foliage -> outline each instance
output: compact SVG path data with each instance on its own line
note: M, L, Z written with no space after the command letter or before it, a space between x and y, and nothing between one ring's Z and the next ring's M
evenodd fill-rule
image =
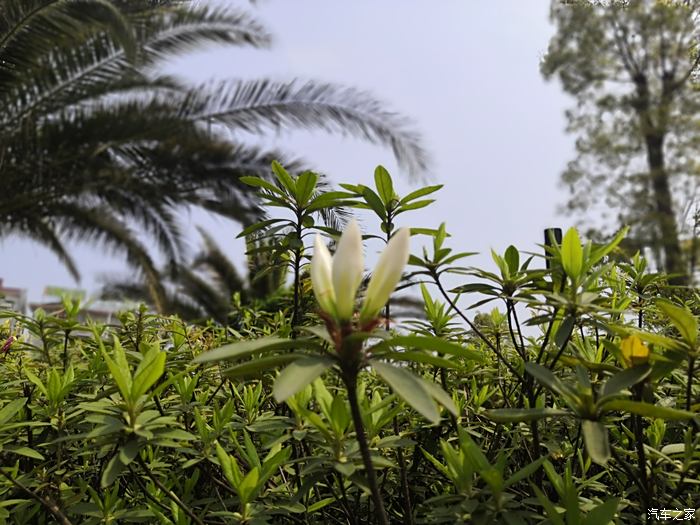
M154 259L161 254L169 263L184 264L185 245L179 215L185 207L196 206L245 224L258 217L258 203L241 176L266 176L272 158L285 158L284 153L242 143L239 131L259 134L282 128L319 128L325 131L349 134L390 147L399 162L415 174L426 170L427 160L419 139L405 121L366 93L335 85L295 80L276 82L266 79L238 80L195 86L162 74L162 65L171 58L209 44L267 47L271 37L260 23L236 7L209 7L203 3L175 0L5 0L0 11L0 166L3 188L0 198L0 239L12 234L29 238L52 250L76 279L80 275L67 241L80 240L99 244L125 255L130 265L142 273L155 306L165 309L168 298Z
M468 252L453 252L445 225L420 230L433 233L421 255L411 255L404 285L420 280L426 318L386 326L386 311L371 322L358 316L346 318L316 309L306 267L310 245L295 245L301 254L298 314L290 309L241 316L238 328L193 324L141 310L124 313L115 327L79 321L80 304L67 300L64 316L2 314L0 363L0 523L301 523L536 523L569 524L644 523L651 508L695 510L700 502L699 388L697 379L699 295L668 286L665 275L647 273L642 257L626 261L618 251L624 231L606 244L583 243L574 228L544 253L527 257L515 247L493 254L494 270L463 266ZM265 190L285 203L298 202L305 177L275 169L282 181ZM307 197L345 207L362 202L359 186L341 195ZM386 248L392 259L398 252L395 235ZM449 290L444 280L448 274L460 283ZM473 315L473 304L496 308ZM361 301L367 286L360 284L357 294ZM408 214L399 215L407 228Z
M563 181L572 189L568 207L573 212L592 211L605 219L590 229L608 228L617 223L633 226L631 238L625 242L635 248L650 247L655 251L658 266L670 273L689 275L688 263L695 264L695 241L684 254L681 240L696 236L693 215L697 197L697 165L692 158L700 139L696 122L700 106L697 84L700 55L698 51L698 25L700 4L696 0L632 1L552 0L551 18L557 28L542 64L542 72L547 78L558 77L565 91L576 98L576 106L567 112L568 131L576 135L577 156L563 173Z

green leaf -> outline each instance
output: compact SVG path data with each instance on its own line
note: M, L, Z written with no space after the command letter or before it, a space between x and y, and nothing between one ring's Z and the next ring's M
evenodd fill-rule
M50 398L48 390L42 381L34 374L29 370L23 370L26 376L39 390L45 397Z
M698 333L698 324L694 315L686 308L674 305L671 301L664 299L657 299L656 304L659 309L668 317L679 332L686 343L694 350L697 341Z
M396 215L408 211L420 209L426 207L436 201L433 199L425 199L427 200L416 201L412 203L401 205L399 211L397 211Z
M562 264L567 275L574 281L578 279L581 275L583 267L583 250L579 236L575 228L570 228L565 235L562 241L561 248L561 252Z
M135 439L131 440L121 447L120 447L118 456L120 461L124 466L128 466L138 455L140 451L146 443L142 443Z
M519 254L518 249L511 245L505 250L504 258L512 275L518 272L520 266L519 263Z
M238 486L238 493L242 506L252 501L257 495L260 479L260 470L256 467L249 471Z
M25 405L27 398L19 398L11 401L4 406L0 411L0 425L3 425L10 421L22 408Z
M596 507L587 514L581 525L609 525L613 520L619 504L619 498L612 498Z
M385 359L397 361L407 361L431 365L443 368L460 368L460 363L436 356L425 352L415 351L405 351L403 352L388 352L381 355L382 359Z
M593 266L616 247L617 247L629 231L629 227L626 226L620 230L610 242L591 251L588 262L589 266Z
M296 184L294 180L278 161L272 161L272 170L274 174L279 181L291 196L296 194Z
M535 363L529 362L525 364L525 370L542 384L554 392L562 396L572 405L576 406L580 403L580 399L577 393L569 386L565 384L560 380L548 369Z
M555 343L558 349L562 349L563 346L568 342L571 335L575 326L575 317L571 315L567 315L563 320L559 326L556 332L555 337Z
M377 373L394 391L399 396L417 411L427 419L433 423L438 423L440 419L440 415L432 395L428 390L420 379L407 370L377 361L372 361L372 367Z
M277 402L283 402L288 398L301 390L316 379L334 364L334 360L328 357L317 357L313 356L304 358L296 361L287 366L279 375L275 381L273 388L273 394Z
M296 360L303 358L305 354L293 353L283 354L263 357L250 360L225 369L222 374L228 378L257 377L263 372L273 370L281 365L285 365Z
M114 343L114 360L108 355L106 351L102 351L104 359L107 364L111 374L124 400L129 402L132 384L132 379L130 371L123 348L115 336Z
M513 408L507 409L497 409L485 410L484 413L488 418L499 423L510 423L530 421L536 421L540 419L551 417L560 417L573 415L569 411L550 408L525 408L521 409Z
M232 487L237 490L241 480L241 474L235 459L229 455L218 442L215 443L216 455L225 477Z
M425 450L421 446L421 450L423 454L434 467L447 478L450 478L449 470L446 465L443 464L432 455Z
M303 207L307 204L315 189L318 180L318 176L316 173L309 171L304 171L298 178L296 182L296 200L298 205Z
M262 188L274 193L284 196L284 192L277 187L273 184L261 178L252 176L243 176L238 179L245 184L255 187Z
M118 454L115 454L108 463L103 472L101 479L101 487L106 488L110 486L116 479L121 473L125 467L121 462Z
M332 191L330 192L326 192L313 199L306 208L307 212L314 211L343 204L347 204L347 202L341 199L347 199L353 196L353 194L337 191Z
M131 399L135 401L142 395L146 393L158 380L163 374L165 369L166 353L157 348L154 348L148 352L139 365L136 370L133 380L131 392Z
M4 451L11 453L23 456L42 461L45 460L44 456L37 451L31 448L23 446L6 446Z
M598 421L586 420L581 420L582 432L586 449L592 461L600 465L605 465L610 458L611 455L608 438L608 432L604 424Z
M365 187L364 186L362 194L364 198L367 203L371 208L381 219L386 220L387 216L385 207L380 197L373 191L369 188Z
M447 392L439 385L429 380L423 378L419 378L423 383L424 386L431 395L435 401L444 407L456 417L459 415L453 400Z
M604 397L616 394L638 383L648 377L651 372L651 367L648 365L643 365L639 366L635 366L624 370L614 375L607 380L602 389L602 396Z
M457 343L450 342L440 337L426 336L397 336L378 344L375 349L380 350L389 347L400 346L406 348L410 348L435 351L441 353L479 362L485 362L485 356L480 352L468 349Z
M267 228L267 227L280 222L287 222L286 219L269 219L271 220L266 220L255 223L247 227L238 234L237 238L241 238L251 234L257 231Z
M620 411L633 413L651 418L658 418L668 420L677 420L692 419L698 416L698 414L684 410L659 406L643 402L619 399L615 399L603 403L602 406L606 411Z
M545 456L543 456L529 464L524 467L516 472L510 477L505 481L504 488L507 488L512 485L522 480L527 478L540 468L544 462L548 458Z
M244 358L256 353L261 353L294 348L302 346L299 340L286 339L272 336L251 340L245 340L225 345L221 347L203 353L194 358L192 362L200 363Z
M387 208L394 198L394 191L392 178L388 172L383 166L380 165L375 168L374 176L375 184L379 195L382 201Z
M437 191L441 189L444 185L433 185L420 188L410 193L400 200L400 205L406 204L410 201L423 196L428 195Z
M553 525L564 525L564 522L558 510L549 499L538 487L531 483L531 488L532 488L541 504L545 510L547 516Z
M316 512L327 506L336 502L338 500L334 497L329 497L320 500L307 507L306 510L309 514Z

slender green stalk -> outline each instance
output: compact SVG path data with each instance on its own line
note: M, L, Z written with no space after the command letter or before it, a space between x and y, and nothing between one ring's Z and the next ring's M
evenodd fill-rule
M523 381L523 377L518 372L505 358L498 348L464 315L447 293L437 275L431 275L435 284L453 311L460 316L475 334L494 352L496 356L517 379L521 382Z
M643 422L641 416L634 414L633 419L635 442L640 482L644 489L641 493L641 502L643 510L650 508L651 489L646 470L646 455L644 445ZM641 402L643 385L636 385L634 388L635 399Z
M375 514L380 525L389 525L389 520L387 516L377 480L376 474L372 462L370 451L365 433L358 401L357 384L357 371L344 371L342 378L347 389L350 407L356 435L366 472L367 478L375 508Z
M296 330L301 321L300 319L301 315L300 309L301 299L301 269L302 247L303 240L302 235L302 222L301 211L297 211L296 234L296 239L299 244L294 250L293 255L293 308L291 326L292 324L292 337L295 338L297 334Z
M399 465L403 504L404 518L404 525L413 525L413 514L409 487L405 460L402 448L398 446L397 451L397 457ZM395 435L399 436L399 428L396 416L393 420L393 426Z
M204 522L173 492L166 487L153 473L142 458L137 455L137 461L139 465L153 483L163 492L179 507L183 510L192 521L198 525L204 525Z
M42 496L8 474L0 467L0 474L1 474L14 485L39 503L47 509L61 525L73 525L57 504L49 498Z
M65 330L64 333L63 359L63 372L65 373L68 367L69 357L68 352L68 348L69 338L71 331L69 330Z
M695 368L694 370L695 362L695 357L689 357L688 364L687 382L686 389L686 410L689 411L691 410L692 400L692 387L694 376Z

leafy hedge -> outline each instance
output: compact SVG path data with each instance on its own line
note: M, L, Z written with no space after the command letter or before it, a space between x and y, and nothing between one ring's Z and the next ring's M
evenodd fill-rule
M603 245L582 244L574 229L546 244L546 265L510 246L502 255L494 253L494 271L463 266L467 253L453 253L444 224L437 229L411 228L430 246L411 258L403 287L420 286L423 315L397 325L392 313L401 307L401 298L394 299L372 326L355 320L335 321L313 307L308 271L308 233L338 234L348 207L368 209L380 222L380 235L365 235L366 243L387 243L394 233L397 215L429 205L439 186L423 188L401 199L384 169L376 169L376 188L342 184L343 191L320 192L316 174L291 175L275 164L273 180L249 179L267 203L291 212L248 228L243 235L264 235L279 264L293 268L289 307L275 313L250 305L238 308L236 326L193 326L143 309L123 314L115 326L80 321L80 306L67 301L60 317L39 312L32 318L5 311L0 357L0 523L165 523L508 523L592 524L645 522L653 509L668 509L699 524L700 421L696 369L700 299L695 290L670 287L664 276L649 272L641 256L628 257L618 249L625 232ZM489 304L501 308L472 316L467 306Z

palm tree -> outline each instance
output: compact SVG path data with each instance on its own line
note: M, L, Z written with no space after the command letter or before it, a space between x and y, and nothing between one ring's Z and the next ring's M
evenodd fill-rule
M30 238L52 249L77 280L80 272L65 241L72 240L94 241L126 255L130 263L141 270L158 308L166 296L148 244L153 245L173 264L182 261L183 237L177 216L183 205L195 205L246 224L259 213L254 196L239 180L241 175L267 176L271 160L289 157L279 152L245 145L237 141L235 131L260 132L281 127L318 128L331 132L349 133L390 147L401 164L414 174L426 168L426 156L417 136L409 131L404 119L388 111L368 94L339 86L300 81L236 80L193 87L158 73L158 66L175 55L210 42L261 47L269 45L268 32L248 14L232 8L214 8L179 0L3 0L0 9L0 238L14 233Z
M268 250L261 250L270 240L253 235L246 237L247 249L248 276L242 276L214 239L203 230L199 229L202 240L202 248L187 264L176 265L170 264L161 271L160 280L164 284L165 294L162 308L165 313L175 314L188 321L211 319L221 324L228 324L233 319L234 309L233 295L238 294L241 305L258 304L264 309L278 310L270 302L284 302L287 268L278 265L271 271L266 271L273 266L272 256ZM107 279L101 291L101 298L146 302L153 302L147 283L140 279L122 279Z

